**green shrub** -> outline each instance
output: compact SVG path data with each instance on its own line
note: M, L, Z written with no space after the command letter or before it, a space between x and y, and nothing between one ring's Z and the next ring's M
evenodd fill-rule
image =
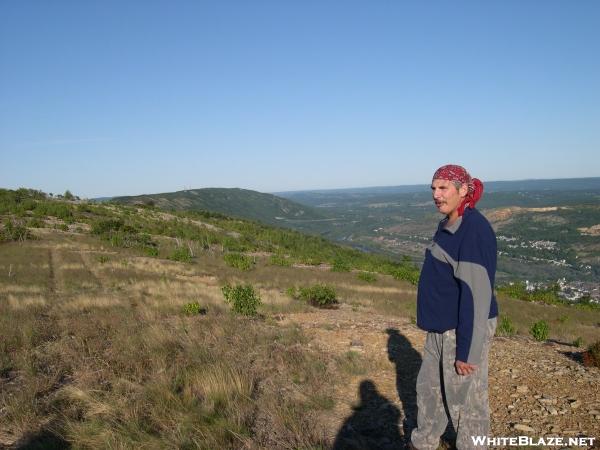
M101 264L103 264L109 261L109 257L106 255L100 255L97 257L97 261Z
M596 367L600 368L600 341L596 341L596 342L592 344L588 347L587 351L583 353L583 361L585 366L592 367Z
M103 234L108 233L112 231L122 231L125 225L123 221L119 219L106 219L104 220L95 221L92 223L91 230L92 234L100 235Z
M257 313L257 309L262 303L259 295L255 291L252 285L248 284L231 286L230 284L226 284L222 289L223 294L227 303L231 304L233 311L238 314L249 316L255 316Z
M192 261L192 256L188 248L184 247L176 247L168 257L168 259L175 261L188 263Z
M186 315L190 316L202 314L206 314L207 310L201 306L198 302L190 302L183 306L183 313Z
M292 265L292 261L288 258L286 258L282 255L276 254L271 256L268 263L271 265L287 267L288 267Z
M45 224L44 223L40 218L34 218L36 217L29 219L27 223L27 226L33 228L44 228Z
M286 289L286 294L290 297L294 299L298 299L299 297L299 293L297 288L293 286Z
M336 296L336 292L334 288L330 286L319 284L317 284L310 287L301 287L298 294L299 298L314 306L322 308L332 307L338 303Z
M335 258L332 264L331 270L335 272L349 272L351 269L351 265L348 261L341 258Z
M531 325L530 332L533 337L536 341L545 341L548 337L549 331L549 327L546 321L541 320Z
M147 256L154 257L158 257L159 255L159 251L158 247L154 246L146 246L148 247L144 247L144 252L145 252Z
M583 343L583 339L581 337L577 337L573 342L573 346L578 347L582 347Z
M420 274L419 270L415 266L407 264L402 264L402 265L391 270L391 274L395 279L400 280L404 280L409 282L415 286L418 282Z
M9 219L5 219L3 230L0 230L0 242L5 241L17 241L21 242L32 238L32 236L28 229L20 222L14 222Z
M369 283L373 283L377 281L377 276L374 274L370 272L359 272L357 276L358 279Z
M227 265L242 270L250 270L253 266L253 260L249 257L240 253L232 252L234 253L228 253L224 255L224 259Z
M502 315L504 316L500 316L500 321L497 327L495 335L499 336L512 336L517 332L513 324L511 319L507 316Z

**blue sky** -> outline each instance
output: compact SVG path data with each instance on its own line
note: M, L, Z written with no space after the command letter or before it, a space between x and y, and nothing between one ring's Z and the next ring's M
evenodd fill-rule
M448 162L460 163L483 180L498 180L600 176L600 3L596 1L316 1L148 1L4 0L0 4L0 187L13 188L24 186L61 194L67 189L80 196L89 197L164 192L203 187L238 187L268 192L292 190L428 183L435 168Z

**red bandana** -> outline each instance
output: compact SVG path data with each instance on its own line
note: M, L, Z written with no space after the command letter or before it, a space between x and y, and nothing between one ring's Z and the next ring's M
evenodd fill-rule
M440 167L434 174L433 179L447 180L453 182L457 182L468 185L468 191L467 195L462 202L458 210L459 216L463 215L465 207L474 208L476 203L479 201L483 193L483 184L479 179L471 177L467 171L461 166L451 164Z

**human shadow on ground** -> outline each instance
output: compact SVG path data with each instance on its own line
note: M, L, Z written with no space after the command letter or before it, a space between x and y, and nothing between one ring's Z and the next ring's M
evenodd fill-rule
M404 442L406 445L409 441L411 432L416 426L417 413L416 396L416 382L418 373L422 360L420 353L415 350L409 340L395 328L389 328L385 331L388 335L387 347L388 359L395 365L396 379L396 387L399 398L403 406L404 416L402 427Z
M41 431L27 436L21 441L16 443L12 448L20 450L66 450L71 449L71 445L59 435L49 429L42 429Z
M352 415L346 419L339 431L332 446L332 450L392 450L404 448L398 427L398 423L400 416L400 411L396 406L379 393L373 381L367 379L362 381L359 387L360 403L355 407Z

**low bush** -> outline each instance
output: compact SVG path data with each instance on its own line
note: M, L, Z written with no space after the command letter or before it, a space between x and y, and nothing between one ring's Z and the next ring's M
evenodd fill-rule
M158 257L159 255L159 250L157 246L148 246L144 248L144 250L147 256L154 257Z
M582 347L583 343L583 339L581 337L577 337L573 342L572 345L576 347Z
M303 287L299 288L298 297L311 305L321 308L326 308L331 307L337 304L336 292L334 288L330 286L319 284L317 284L310 287Z
M10 219L6 219L4 223L4 227L0 231L0 242L5 241L16 241L21 242L32 238L31 234L24 224L20 222L14 222Z
M195 302L190 302L183 306L183 313L186 315L191 316L203 314L206 314L207 311L206 308L201 307L201 306L197 301Z
M253 267L253 260L249 257L240 253L232 252L234 253L226 253L224 256L225 263L230 266L244 271L249 270Z
M600 368L600 341L596 341L596 342L592 344L588 347L587 351L583 353L583 362L585 366L592 367L596 367Z
M512 320L508 316L500 316L500 320L497 327L495 335L499 336L513 336L516 332L515 325L514 327Z
M541 320L531 325L530 332L533 337L536 341L543 341L547 340L549 333L549 327L546 321Z
M357 276L358 279L369 283L373 283L377 281L377 276L374 274L370 272L359 272Z
M395 279L400 280L404 280L409 282L413 285L417 285L419 279L420 273L419 269L412 265L404 264L391 270L390 273Z
M103 220L99 220L92 222L91 227L91 234L101 235L113 231L122 231L125 226L124 222L120 219L107 219Z
M287 258L282 255L276 254L271 256L269 259L269 264L272 265L279 266L288 267L292 265L292 261L288 258Z
M192 261L192 256L188 248L184 247L176 247L168 257L168 259L175 261L181 262L188 263Z
M44 228L45 224L44 223L40 218L37 218L33 217L35 218L30 218L27 223L27 226L33 228Z
M223 294L225 298L225 301L231 305L234 312L238 314L249 316L256 316L258 312L257 309L262 303L259 295L255 291L252 285L248 284L231 286L230 284L226 284L222 289Z
M103 264L109 261L109 257L106 255L100 255L97 257L97 261L101 264Z
M332 264L331 270L335 272L349 272L351 269L351 265L348 261L341 258L335 258Z

